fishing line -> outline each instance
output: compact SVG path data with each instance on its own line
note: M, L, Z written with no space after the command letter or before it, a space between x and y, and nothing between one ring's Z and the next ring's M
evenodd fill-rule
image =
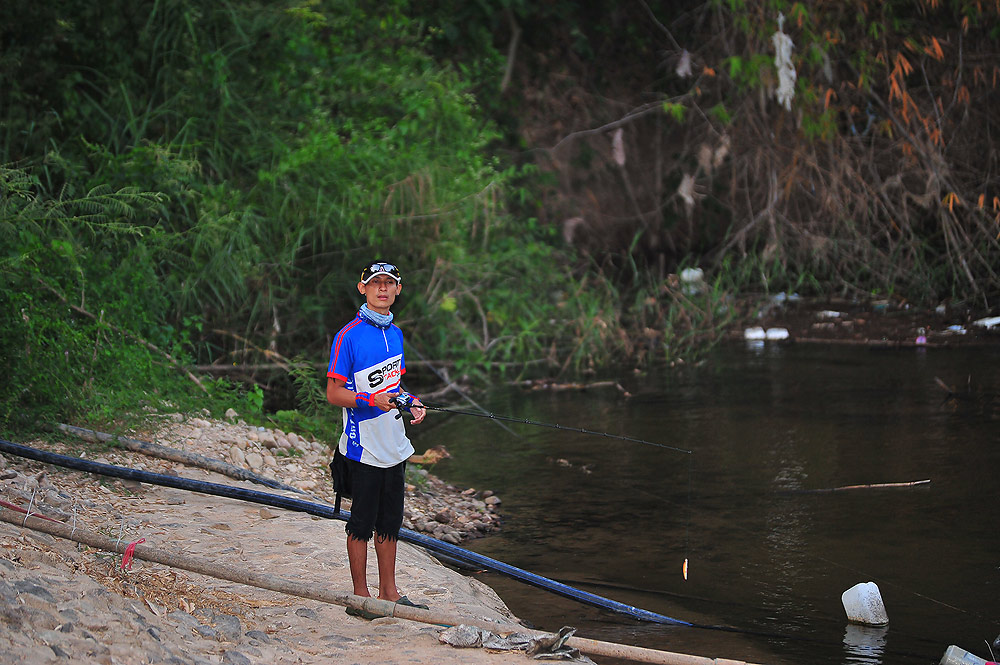
M431 362L427 360L419 350L410 343L410 347L421 361L449 388L455 391L467 401L484 413L486 413L485 409L477 403L469 396L447 376L442 374ZM497 421L496 424L515 437L520 438L516 433L501 422Z
M447 413L485 418L493 420L511 422L574 432L654 446L690 455L693 451L669 445L632 437L553 423L549 423L495 414L491 412L480 413L449 408L439 405L429 404L421 400L421 404L424 408Z
M684 547L685 557L682 563L682 575L684 580L688 580L690 543L690 528L693 510L692 505L693 465L693 451L674 446L623 435L619 435L589 429L499 415L489 412L481 413L449 408L439 405L422 402L422 406L427 409L459 415L465 415L490 419L496 421L505 421L585 434L632 442L661 448L684 454L689 455L687 511L687 517L685 529L685 543ZM404 410L400 408L400 416Z

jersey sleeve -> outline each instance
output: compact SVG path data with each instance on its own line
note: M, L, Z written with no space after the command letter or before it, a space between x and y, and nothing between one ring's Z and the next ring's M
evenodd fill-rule
M327 373L327 377L341 380L348 384L352 384L353 346L350 331L360 322L356 319L338 333L332 344L329 364Z

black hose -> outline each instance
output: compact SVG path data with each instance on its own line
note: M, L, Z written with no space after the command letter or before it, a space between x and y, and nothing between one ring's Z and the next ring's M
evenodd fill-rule
M32 448L0 439L0 451L54 465L96 474L241 500L310 514L331 519L349 519L349 513L342 511L335 513L333 507L318 503L221 484L176 477L91 461ZM684 626L695 626L690 623L589 593L414 531L405 528L400 531L401 539L466 564L497 572L522 582L585 604L628 616L641 621Z

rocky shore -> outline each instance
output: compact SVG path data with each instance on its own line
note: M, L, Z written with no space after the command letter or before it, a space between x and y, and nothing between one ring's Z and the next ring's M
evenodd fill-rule
M0 521L0 663L331 663L484 663L523 662L524 654L455 649L438 642L439 627L389 617L368 621L346 615L343 607L289 596L136 559L126 563L121 555L97 550L13 524ZM7 455L0 457L0 497L6 509L14 506L128 543L138 543L347 592L350 586L342 522L169 488L99 477ZM171 415L157 432L133 437L224 461L302 490L313 500L333 503L328 473L330 451L324 444L290 433L248 426L231 413L229 422ZM483 535L499 527L499 498L487 491L451 486L418 467L408 476L406 526L453 543ZM412 599L437 609L483 620L516 623L516 619L491 589L440 564L424 551L401 542L397 570L398 586ZM61 443L35 441L25 445L131 468L261 490L261 486L228 478L214 472L105 445L65 440ZM369 581L377 580L374 553L369 554Z
M154 435L155 440L180 450L198 452L259 474L266 478L277 479L330 503L334 500L328 467L333 451L324 443L299 436L295 433L249 425L240 420L233 410L227 414L229 421L208 421L204 417L184 418L176 414L167 417L172 420ZM497 511L502 500L490 490L477 490L473 488L457 488L442 481L413 460L427 459L432 461L449 454L439 448L412 457L407 479L404 527L424 533L453 544L485 535L497 528L501 522ZM350 500L344 503L349 508Z

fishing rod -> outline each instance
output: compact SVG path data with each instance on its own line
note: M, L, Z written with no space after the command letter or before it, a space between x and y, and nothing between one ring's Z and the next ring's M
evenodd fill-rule
M558 424L537 421L500 415L489 412L482 413L449 408L443 406L421 402L424 408L451 414L472 416L494 420L518 423L603 437L654 446L686 454L692 454L693 451L677 447L638 438ZM397 404L401 414L410 404L402 405L397 398L392 401Z

